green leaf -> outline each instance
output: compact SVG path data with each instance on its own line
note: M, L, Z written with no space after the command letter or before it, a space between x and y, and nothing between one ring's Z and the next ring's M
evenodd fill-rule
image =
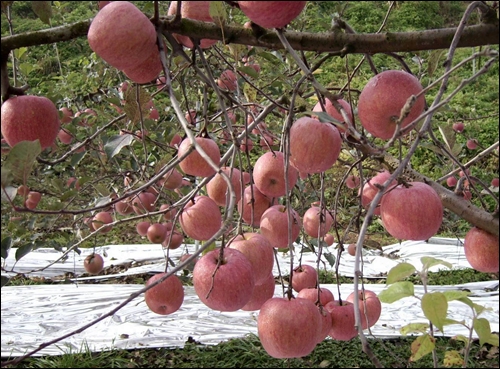
M104 146L104 150L109 160L116 155L125 147L130 145L134 141L134 137L130 134L126 134L122 135L117 135L112 137L108 140Z
M400 333L405 336L409 334L418 333L426 333L430 326L428 323L410 323L400 328Z
M488 320L484 318L474 318L473 323L473 327L478 336L480 341L480 345L483 345L490 340L491 334L491 329L490 324Z
M331 253L327 252L322 254L324 255L324 256L329 263L331 267L334 267L336 260L335 256Z
M413 343L412 341L411 348L411 353L410 361L416 361L420 359L426 355L432 352L435 347L435 338L434 338L427 334L417 337Z
M428 271L428 269L436 265L440 264L452 269L453 267L451 263L438 259L431 257L425 256L421 258L421 261L423 265L423 267L422 271L424 272Z
M436 70L439 64L439 60L440 60L445 51L444 49L439 49L441 50L435 50L431 51L429 56L428 59L428 65L427 72L430 78L432 76Z
M454 146L455 142L455 133L453 130L452 125L448 124L444 124L446 125L439 125L439 127L438 128L449 151L451 151Z
M73 168L77 168L76 167L86 154L87 152L86 150L84 151L79 153L75 153L71 158L70 164Z
M50 25L50 19L52 15L51 1L32 1L31 4L33 10L43 23Z
M448 307L448 303L445 296L440 292L434 292L432 293L425 293L422 298L421 302L421 306L425 316L438 328L443 331L444 322L446 318L447 314Z
M387 277L386 284L388 285L393 283L404 279L413 274L416 270L414 266L412 264L403 262L404 263L400 263L394 267L390 270Z
M214 22L215 23L221 27L226 23L227 15L222 1L210 1L209 4L209 13Z
M486 342L494 346L498 347L499 345L499 338L498 334L496 334L492 333Z
M27 63L20 63L19 66L20 71L21 71L24 76L28 76L30 72L34 70L34 68L33 64Z
M3 168L10 170L14 180L23 184L27 183L28 177L32 171L37 157L41 152L41 146L39 140L33 141L22 141L16 144L10 151L8 156L3 165Z
M465 298L472 292L466 291L453 290L449 291L444 291L443 293L447 300L448 301L459 300L463 298Z
M8 282L10 280L7 276L1 275L1 287L5 286Z
M310 111L312 112L307 111L309 112L305 112L306 114L311 115L317 116L320 122L327 123L334 122L341 123L340 121L334 118L327 113L322 111L314 112Z
M6 237L2 239L1 244L1 258L6 259L8 256L9 251L12 245L12 238L10 237Z
M13 50L14 55L18 60L21 59L28 49L27 47L20 47L20 48Z
M406 297L414 296L414 287L413 283L405 281L406 282L397 282L388 287L386 290L381 291L378 296L381 302L386 303L392 303Z
M32 251L33 247L33 243L29 243L21 246L18 248L17 248L15 256L16 261L18 261L23 257Z
M151 95L145 89L140 86L130 86L126 91L124 98L125 98L125 104L123 109L127 116L131 120L132 124L139 122L142 114L143 118L147 117L148 109L146 105L151 99Z
M465 326L465 320L459 321L452 319L446 318L443 320L443 324L444 326L449 325L454 325L456 324Z
M237 70L253 78L258 78L258 74L256 70L252 67L248 66L241 66L243 67L238 67Z

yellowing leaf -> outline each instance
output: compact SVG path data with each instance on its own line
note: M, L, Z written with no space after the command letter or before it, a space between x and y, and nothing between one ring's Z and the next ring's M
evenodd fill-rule
M491 329L490 324L488 320L484 318L474 318L473 323L473 327L479 338L481 346L482 345L490 340L491 333Z
M459 352L455 350L450 350L452 351L447 351L445 352L445 356L443 362L444 366L447 367L458 366L462 366L464 362L463 358L462 357Z
M414 285L410 282L396 282L390 286L385 290L381 291L378 296L381 302L386 303L392 303L401 299L405 297L414 296Z
M429 328L430 327L428 323L410 323L400 328L400 333L405 336L409 334L416 333L425 333Z
M50 25L50 19L52 15L51 1L32 1L31 4L33 10L43 23Z
M415 341L411 345L411 353L410 361L416 361L428 354L431 353L435 346L435 338L434 338L427 334L417 337Z

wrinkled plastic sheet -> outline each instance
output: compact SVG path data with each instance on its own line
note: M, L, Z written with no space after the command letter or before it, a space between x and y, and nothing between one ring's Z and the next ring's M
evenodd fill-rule
M157 315L149 310L142 296L133 300L114 314L82 332L41 350L36 355L59 355L64 352L78 352L87 348L93 351L100 351L113 348L128 349L170 347L183 347L189 337L203 344L216 344L229 339L242 337L250 333L257 334L257 321L258 311L219 312L208 309L197 297L192 287L186 286L184 303L178 311L168 316ZM143 286L127 284L81 284L78 278L73 278L71 283L44 285L8 286L1 288L1 333L2 357L20 356L44 343L69 333L110 311ZM380 278L399 262L410 262L419 270L421 256L431 256L451 263L454 269L470 267L465 258L460 240L442 239L432 239L428 242L410 242L384 247L382 252L375 250L364 250L363 272L365 277ZM105 265L128 265L128 270L115 275L88 277L84 279L108 279L112 277L151 272L162 272L165 268L164 250L158 245L119 245L99 247L98 253L106 252ZM399 329L411 322L427 322L420 307L420 300L414 297L408 297L391 304L383 304L381 317L370 332L365 331L369 337L384 338L400 336ZM55 277L70 272L77 276L83 272L83 260L92 250L83 250L81 256L73 252L64 263L57 263L43 271L31 272L39 269L56 260L61 254L50 249L38 249L18 261L13 270L31 276ZM449 286L429 286L430 291L465 289L472 292L470 297L474 302L492 309L480 315L490 322L492 332L499 332L499 306L498 281L488 281ZM470 323L473 317L471 309L463 303L450 301L448 311L448 318ZM341 275L352 276L354 258L344 253L340 261L339 271ZM353 284L321 285L331 290L337 299L339 293L344 298L354 290ZM435 335L453 336L460 334L468 336L468 331L461 325L446 325L444 331ZM290 265L288 255L280 254L278 258L281 271L287 275ZM302 263L316 265L316 256L312 253L303 253ZM378 293L387 287L383 284L370 284L366 288ZM169 256L176 262L184 250L178 249L170 252ZM6 261L7 270L15 264L13 254ZM422 286L415 286L415 295L420 296L424 294ZM282 286L276 285L275 296L282 296ZM325 269L333 269L325 259ZM335 254L334 246L325 251ZM195 245L185 245L189 250L193 251ZM438 265L430 270L443 268ZM295 256L295 264L299 255Z

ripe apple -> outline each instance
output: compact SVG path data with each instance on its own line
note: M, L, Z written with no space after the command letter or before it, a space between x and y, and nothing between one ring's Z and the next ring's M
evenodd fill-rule
M318 312L320 316L321 324L321 328L318 332L318 336L317 343L319 343L323 341L328 335L332 327L333 322L331 313L323 306L318 306Z
M263 194L253 185L248 185L243 192L243 196L240 200L237 205L238 212L242 215L242 219L248 224L254 227L259 227L262 214L274 203L271 199Z
M318 274L317 270L313 267L309 265L303 265L299 266L294 269L292 277L292 287L296 292L300 292L302 290L306 288L316 288L318 281Z
M183 234L174 229L175 230L168 230L166 233L166 237L164 241L162 243L163 248L169 248L167 249L173 250L179 248L183 243L184 242L184 238Z
M356 252L356 244L352 243L348 245L347 250L348 254L352 256L355 256Z
M246 153L250 152L253 148L253 141L249 138L244 138L242 141L241 145L240 143L240 150L245 153Z
M468 139L466 143L467 148L471 150L475 150L478 146L478 142L477 139Z
M32 141L39 140L42 150L52 146L60 130L60 123L58 111L53 102L46 97L40 96L23 95L11 97L2 104L1 109L1 133L7 144L11 147L22 141Z
M90 274L98 274L103 270L104 262L104 261L101 255L93 253L93 254L87 256L84 260L84 269Z
M20 185L17 189L16 193L24 198L26 198L29 194L30 190L28 186L24 185Z
M121 215L127 215L133 213L134 211L129 201L125 200L118 201L120 202L115 203L114 207L117 213Z
M225 89L231 91L235 91L237 88L237 77L235 73L231 70L228 69L223 71L217 80L217 84L220 88Z
M216 170L212 168L204 158L195 150L194 150L186 156L179 164L180 167L183 172L190 175L202 177L207 177L216 173ZM220 150L216 142L210 138L196 137L195 139L197 143L217 166L220 162ZM178 150L178 158L180 158L191 148L191 142L189 138L185 138L181 143Z
M72 134L67 131L63 129L60 129L57 136L61 143L65 144L69 144L72 142L73 138Z
M449 187L455 187L458 181L456 177L452 176L447 178L446 182Z
M36 208L40 201L42 196L41 193L34 191L29 191L25 203L25 205L27 208L32 210Z
M493 178L491 181L491 186L494 187L499 187L499 178L497 177L498 178Z
M222 225L222 217L218 206L209 196L199 195L186 203L179 218L181 227L185 234L194 240L203 241L210 239L215 233L217 233Z
M391 175L391 173L385 170L372 177L363 187L361 198L362 206L366 209L368 209L373 199L379 191L376 185L382 185L388 180ZM386 190L388 190L397 185L397 181L393 180ZM378 205L374 211L374 215L380 215L380 205ZM361 188L359 192L361 193Z
M163 281L145 292L145 301L150 310L157 314L164 315L168 315L177 311L181 306L184 300L184 290L181 280L175 275L171 275ZM150 285L163 277L167 273L159 273L148 279L146 286Z
M477 227L472 227L467 233L464 240L464 250L466 258L472 268L478 271L488 273L499 273L499 238L496 236Z
M463 132L463 131L465 127L463 122L458 122L454 123L452 127L454 131L455 131L459 133Z
M337 110L332 103L330 99L326 98L325 101L324 106L326 113L335 119L341 122L341 123L345 123L345 120L341 114ZM350 104L346 101L342 99L337 99L338 102L343 108L347 114L351 123L355 122L354 121L354 117L352 109ZM319 112L323 111L321 107L321 103L319 102L313 107L313 112ZM346 132L344 129L337 127L340 133Z
M210 1L183 1L181 4L181 17L191 19L207 22L213 22L209 9L210 7ZM190 38L186 36L175 34L173 35L179 43L188 48L193 48L194 46ZM217 42L217 40L201 39L200 42L200 47L203 49L209 48ZM176 14L177 10L177 1L172 1L170 4L167 15L171 16Z
M338 130L332 123L321 123L319 120L307 117L301 117L291 126L290 133L290 162L299 172L308 173L320 173L330 169L337 160L341 149L342 140Z
M73 114L72 110L66 107L63 107L58 110L62 113L61 119L60 117L61 124L71 123L71 122L73 118Z
M105 211L101 211L94 215L93 220L92 218L92 223L95 230L99 230L100 233L107 233L112 230L113 226L111 225L105 225L113 222L113 220L112 216L109 212Z
M272 272L268 274L268 275L261 284L255 284L254 288L251 295L250 299L240 310L246 311L250 311L259 310L265 302L274 296L275 288L275 280Z
M376 293L370 290L359 290L358 293L359 306L361 318L362 329L366 329L373 326L379 320L382 310L382 306L380 301ZM353 291L345 300L354 304L355 294Z
M254 271L255 283L257 285L262 284L272 271L274 263L274 251L272 246L264 236L258 233L250 232L242 234L242 237L236 239L231 242L228 247L234 249L238 250L245 255L252 265Z
M261 193L271 198L274 197L279 197L286 194L285 187L285 170L284 153L277 151L273 152L269 151L260 156L255 163L253 173L254 183ZM298 178L298 171L292 166L288 166L288 187L289 191L293 189Z
M132 205L133 209L136 214L143 214L147 212L151 212L155 210L155 204L157 196L150 192L146 191L140 193L132 199Z
M272 246L276 248L284 248L289 246L288 231L288 214L286 206L282 205L273 205L266 210L262 215L260 222L260 226L261 234L268 239ZM299 235L302 227L302 221L299 215L294 209L290 208L291 216L291 238L290 242L293 243Z
M326 304L325 308L332 316L332 327L328 334L333 339L343 341L348 341L357 336L358 334L355 324L355 315L354 306L351 302L343 301L341 306L339 300L335 300Z
M306 4L306 1L239 1L238 3L241 10L252 22L264 28L283 28L296 18L297 18L304 8Z
M160 223L152 223L148 228L146 235L148 239L150 242L160 244L166 240L167 234L167 229L164 224Z
M334 300L334 295L329 289L321 287L319 289L315 287L308 287L300 290L297 295L297 298L303 298L308 299L317 304L318 300L318 294L319 296L319 304L324 306L329 302ZM296 274L294 272L294 279Z
M226 206L226 201L229 189L226 181L221 174L217 173L206 185L207 195L214 200L217 205L224 207ZM225 167L221 167L222 172L229 177L232 185L235 197L235 205L241 198L242 188L241 173L239 169L235 168Z
M149 50L145 51L147 53L147 57L141 62L137 64L130 67L124 68L123 71L128 78L133 81L139 84L143 84L155 81L163 69L162 63L161 63L159 50L156 44L151 45Z
M400 70L388 70L378 74L370 79L363 89L359 97L358 106L358 115L361 123L365 129L375 137L383 139L390 139L393 135L396 129L396 122L399 118L402 110L410 96L418 94L424 89L417 78L411 74ZM423 112L425 105L424 95L422 94L417 99L406 118L401 122L401 128L405 127L413 121Z
M348 188L353 189L359 187L360 183L360 178L357 176L353 175L349 175L346 180L345 183Z
M180 144L182 141L182 137L178 134L176 132L172 138L169 144L169 146L173 147L178 148Z
M309 300L300 298L291 299L280 297L273 297L265 302L261 308L257 320L258 335L261 343L267 353L274 358L289 358L302 357L311 353L317 344L318 338L318 332L321 328L322 324L318 310L314 303Z
M329 246L333 245L333 244L335 240L334 236L332 234L328 233L324 236L324 239L325 243Z
M160 185L167 189L173 190L177 188L181 187L183 178L181 173L174 167L166 173L163 177L159 182Z
M193 272L193 285L196 293L200 299L205 305L214 310L225 311L236 311L246 305L250 299L255 285L254 272L250 261L238 250L224 247L222 259L219 266L219 259L221 250L217 249L211 251L202 256L195 265Z
M124 70L133 68L139 65L150 56L152 48L156 46L157 37L155 27L146 15L139 10L135 5L127 1L114 1L99 11L93 20L89 28L87 36L90 48L100 57L109 64L117 69Z
M404 185L399 185L392 190L388 192L383 196L380 207L380 212L384 227L394 238L408 240L426 240L435 235L438 231L441 225L443 218L443 206L440 197L432 187L422 182L409 182L407 187Z
M136 224L136 230L139 235L145 237L143 236L147 236L147 232L151 223L148 221L141 221Z
M196 258L188 264L186 265L184 269L187 269L191 271L191 273L195 265L199 259L199 257ZM181 263L185 262L188 258L192 256L192 254L187 253L180 256L179 261Z
M320 209L320 207L316 206L312 206L304 213L303 220L303 224L304 232L311 237L318 238L325 236L330 229L334 221L334 219L330 213L324 209Z

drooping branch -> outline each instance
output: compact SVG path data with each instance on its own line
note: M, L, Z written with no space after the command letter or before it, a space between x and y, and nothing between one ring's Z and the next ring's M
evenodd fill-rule
M351 34L338 31L331 31L319 33L287 31L286 35L289 42L295 50L326 52L341 51L346 54L357 53L405 52L448 48L456 31L456 27L412 32ZM246 29L241 26L226 25L222 28L215 24L187 19L175 22L173 16L160 20L164 32L175 33L199 39L204 38L216 39L229 43L263 47L273 49L284 49L274 30L268 30L256 27L252 29ZM65 41L86 36L92 19L84 21L34 32L28 32L16 35L3 37L1 41L1 52L2 58L6 57L10 51L19 48ZM466 26L457 47L470 47L494 44L499 44L500 35L498 22Z

